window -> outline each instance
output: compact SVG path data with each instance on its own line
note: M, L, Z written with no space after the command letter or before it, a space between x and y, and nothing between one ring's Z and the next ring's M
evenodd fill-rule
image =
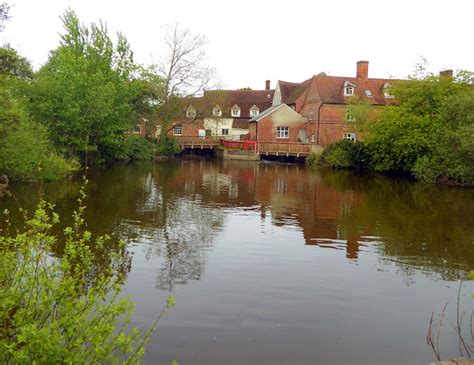
M140 124L136 124L138 125L134 125L133 129L133 133L140 134L141 134L142 129Z
M356 133L344 133L343 135L343 139L349 140L355 142L356 140Z
M355 115L353 113L350 109L346 109L345 120L348 122L352 122L356 121Z
M259 113L259 109L258 107L254 105L250 110L250 116L257 116Z
M173 134L176 135L182 135L182 125L175 125L173 129Z
M289 127L277 127L277 138L289 138Z
M229 135L229 129L225 128L224 130L224 127L221 131L221 135L225 136Z
M370 90L365 90L365 95L368 97L372 97L372 94Z
M350 96L354 95L354 91L355 85L351 84L350 82L346 81L344 84L344 96Z
M394 98L393 93L392 95L391 85L387 83L388 84L384 84L383 89L384 97L387 98Z
M213 116L222 116L222 108L221 110L220 106L216 105L213 109Z
M240 110L241 112L240 108L236 105L231 108L231 116L234 117L240 117Z
M194 107L190 106L189 106L186 111L186 114L187 118L192 118L196 117L196 109Z

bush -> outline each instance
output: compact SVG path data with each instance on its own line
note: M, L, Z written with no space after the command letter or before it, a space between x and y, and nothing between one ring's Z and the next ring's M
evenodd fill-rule
M356 169L365 167L367 162L366 157L366 147L363 142L355 142L348 140L342 140L327 147L321 157L319 162L321 166L330 167L340 169Z
M157 153L160 155L167 156L171 156L175 154L177 154L181 152L181 147L177 144L175 139L172 137L167 135L160 138L157 148Z
M421 181L435 183L439 182L450 183L455 183L463 185L474 185L474 125L458 128L460 129L453 131L444 131L443 135L439 144L431 154L418 159L415 164L413 170L417 179Z
M438 142L440 126L428 118L407 113L399 109L388 109L377 121L370 125L370 141L369 139L370 151L371 165L375 171L387 173L412 174L413 168L418 159L430 154L434 149Z
M108 160L149 160L153 159L155 143L148 140L138 135L125 135L124 137L116 147L110 156L107 157Z
M20 119L17 125L8 127L1 131L2 139L0 147L0 171L5 173L9 176L11 180L36 181L46 181L57 180L71 174L79 168L78 162L74 159L66 160L55 152L48 139L46 130L43 126L33 122Z
M93 239L91 233L84 230L83 206L74 215L74 226L64 230L62 234L52 234L59 222L59 216L53 212L52 206L42 201L31 219L27 220L24 232L10 235L7 228L0 240L0 363L79 364L92 363L96 364L124 362L137 363L144 352L144 344L150 333L142 338L137 329L127 330L134 304L127 299L119 299L126 270L119 270L123 265L123 241L118 250L107 250L108 262L98 261L92 251L104 251L109 238L105 236ZM57 246L63 247L62 257L58 258L50 255ZM82 190L79 202L83 201L85 195ZM172 306L174 301L170 298L167 306ZM165 312L166 306L158 318Z

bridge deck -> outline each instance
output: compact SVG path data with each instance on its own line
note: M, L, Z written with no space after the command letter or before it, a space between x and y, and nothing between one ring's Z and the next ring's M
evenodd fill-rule
M310 153L311 149L309 143L288 142L267 142L245 141L231 141L223 140L217 137L195 137L180 136L175 137L177 142L182 148L195 149L212 149L221 146L233 149L252 150L261 155L286 156L307 157Z

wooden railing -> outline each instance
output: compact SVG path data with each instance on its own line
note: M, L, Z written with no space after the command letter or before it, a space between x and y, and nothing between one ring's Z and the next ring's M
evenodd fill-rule
M185 136L175 136L176 142L183 148L213 149L214 148L220 146L227 148L245 150L252 150L261 155L288 156L304 157L310 155L310 144L306 143L292 142L267 142L245 141L237 141L225 140L218 137L207 137Z
M256 151L260 154L282 156L308 156L310 153L310 143L288 142L257 142L256 147Z
M175 136L175 139L178 145L179 145L183 148L212 148L220 145L220 139L215 137L206 137L186 136Z

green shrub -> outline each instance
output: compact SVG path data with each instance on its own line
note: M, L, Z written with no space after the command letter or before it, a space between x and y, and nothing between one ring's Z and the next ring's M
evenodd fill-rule
M2 130L0 134L3 138L0 142L0 171L7 174L11 180L34 181L47 181L56 180L71 174L78 169L79 165L75 159L66 160L55 152L48 139L46 130L43 126L33 122L20 119L17 125L11 126Z
M165 136L161 137L160 139L157 147L157 151L158 155L169 156L180 153L181 151L181 147L177 144L175 139L171 136Z
M452 183L456 183L464 185L474 185L474 125L469 125L454 131L445 130L439 143L431 154L420 158L416 161L413 170L416 178L421 181L434 183L439 182Z
M113 153L106 159L111 160L152 160L154 153L155 143L146 139L141 136L137 135L125 135L124 137L116 147L111 153Z
M315 153L311 152L308 156L305 161L306 165L311 166L316 166L319 160L319 158Z
M340 169L356 169L365 167L367 163L366 156L366 147L363 142L355 142L348 140L341 140L327 147L324 151L319 162L321 166L330 167Z
M59 222L59 216L52 211L53 207L42 201L31 219L27 220L24 232L12 234L6 228L0 241L0 363L13 364L33 363L44 364L96 364L125 362L134 364L139 361L144 352L144 344L150 333L142 337L137 329L128 329L133 305L127 298L120 298L126 270L122 270L124 256L123 241L117 250L107 248L108 236L93 239L91 234L84 229L83 206L75 213L73 226L64 230L62 234L53 234ZM107 251L108 261L98 260L93 252ZM56 247L63 247L61 257L52 257L51 254ZM81 205L85 195L82 190L79 201ZM168 307L175 304L170 296ZM164 313L166 306L158 317Z
M379 119L370 125L370 141L369 139L371 165L375 171L387 173L412 174L413 168L418 159L430 154L438 143L440 126L436 122L432 121L427 117L410 114L400 109L393 108L383 113Z

